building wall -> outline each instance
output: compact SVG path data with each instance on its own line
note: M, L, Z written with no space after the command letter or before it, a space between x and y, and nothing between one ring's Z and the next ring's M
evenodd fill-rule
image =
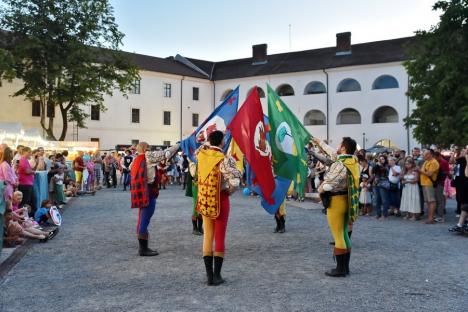
M329 118L329 141L332 146L337 146L343 136L352 136L360 146L370 147L381 140L389 140L391 144L403 149L411 148L418 145L410 133L408 141L408 134L403 124L403 120L407 115L408 98L406 97L408 76L401 63L381 64L339 68L326 70L328 74ZM319 110L327 115L327 94L304 94L306 86L313 81L319 81L326 85L327 77L323 70L313 71L236 79L216 81L216 100L219 102L225 90L234 89L238 84L240 88L240 100L244 101L249 89L255 85L259 86L266 92L266 84L269 83L274 90L284 83L292 86L295 92L294 96L283 96L283 100L302 122L307 112L313 109ZM398 113L398 123L372 123L373 112L381 106L392 106ZM354 108L361 114L361 124L343 125L337 124L337 117L340 111L346 108ZM400 88L390 89L372 90L372 84L376 78L382 75L391 75L397 79ZM361 91L337 93L337 86L344 78L354 78L361 84ZM327 126L323 125L305 126L312 135L323 139L327 139ZM262 106L265 114L268 113L266 99L262 99ZM414 103L409 102L410 111L415 107Z
M25 100L23 96L13 97L12 95L23 87L21 81L16 79L11 82L2 81L2 85L0 88L0 122L21 122L25 129L34 128L42 129L40 125L40 117L32 117L32 106L31 102ZM59 126L62 124L60 119L56 119L54 121L56 132L54 133L58 133ZM57 109L56 116L57 116L58 111Z
M189 135L196 128L192 126L192 113L198 113L200 123L212 112L215 102L218 106L225 91L240 86L240 106L244 101L249 91L255 84L267 92L267 82L275 89L282 84L291 84L296 95L282 97L285 102L302 122L308 110L317 109L327 114L327 94L304 94L306 86L312 81L319 81L327 85L327 76L322 70L312 71L218 81L213 82L208 80L144 71L140 71L141 79L140 94L129 94L127 98L118 93L105 97L106 112L101 112L99 121L87 120L87 129L78 129L78 140L85 141L98 137L102 149L112 149L118 144L130 144L133 140L146 141L151 144L160 145L166 140L172 144ZM338 68L328 70L329 123L328 128L328 139L332 146L337 146L343 136L352 136L360 146L370 147L380 140L389 140L391 144L404 149L411 148L419 144L410 135L408 147L407 132L403 125L403 118L407 116L408 100L406 96L408 76L401 63L389 63L372 65ZM20 82L16 81L11 84L6 81L0 89L0 121L21 122L25 128L40 128L39 117L31 117L31 104L19 97L13 98L9 96L22 86ZM383 105L393 107L398 113L398 123L372 123L372 117L375 110ZM337 125L337 116L341 110L346 108L355 108L361 115L361 124L345 125ZM398 79L399 89L371 90L374 79L384 74L390 75ZM361 84L361 91L337 93L337 86L344 78L354 78ZM306 127L312 135L327 139L327 125L317 125ZM140 108L140 123L131 123L131 108ZM171 83L171 98L163 97L163 83ZM163 125L163 111L171 111L171 125ZM193 87L199 87L199 101L192 100ZM55 133L58 134L61 127L60 117L55 119L56 125ZM261 100L264 112L268 114L266 97ZM75 139L70 125L67 140ZM414 108L414 103L409 103L410 109ZM90 113L91 107L86 107ZM59 110L55 115L59 117Z
M100 113L100 119L96 121L89 118L86 122L87 128L77 130L79 135L73 135L72 123L69 124L66 140L88 141L94 138L99 139L101 149L113 149L118 144L131 144L132 140L146 141L155 145L162 145L166 140L173 144L181 139L181 135L186 136L194 130L192 126L192 113L198 113L200 122L209 115L213 108L212 81L146 71L141 71L140 94L130 94L126 98L118 91L112 96L105 96L104 101L107 110ZM5 82L0 89L0 122L22 122L24 129L33 128L41 129L39 117L32 117L32 110L31 103L23 98L9 96L21 87L21 81L15 81L11 84ZM55 131L56 136L60 133L62 124L59 110L56 108ZM140 109L140 123L131 123L132 108ZM171 125L163 125L163 111L171 111ZM164 97L164 83L171 83L171 97ZM199 87L199 101L193 101L193 87ZM91 115L91 107L87 105L84 109ZM181 102L181 82L183 98ZM183 113L181 118L181 108Z

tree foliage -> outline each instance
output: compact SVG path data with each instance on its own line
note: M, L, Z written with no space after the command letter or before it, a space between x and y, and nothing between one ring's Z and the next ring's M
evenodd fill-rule
M24 84L14 95L24 97L31 101L39 100L41 104L41 126L46 132L49 139L65 140L69 121L76 121L79 127L85 127L85 120L88 116L85 107L89 105L97 105L104 111L104 95L111 95L117 90L125 95L132 87L135 80L139 78L138 71L120 49L124 35L119 31L113 15L113 9L108 0L3 0L4 5L0 10L0 27L7 32L0 33L6 40L0 41L0 80L14 77L22 80ZM62 130L57 138L54 133L54 118L47 116L47 107L58 107L63 124Z
M409 47L410 60L404 63L410 77L409 97L416 102L416 108L405 121L407 126L414 126L413 133L416 139L424 144L434 143L443 146L447 146L451 144L466 145L468 141L468 0L454 0L450 1L437 1L432 10L441 10L440 22L428 31L417 31L415 44Z

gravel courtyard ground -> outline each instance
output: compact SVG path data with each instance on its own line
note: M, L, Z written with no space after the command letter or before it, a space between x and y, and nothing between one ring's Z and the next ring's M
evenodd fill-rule
M445 224L429 225L396 219L382 222L366 217L360 218L355 226L351 264L351 275L347 278L327 278L323 272L333 266L330 242L331 238L325 218L317 205L311 210L289 207L285 234L273 234L274 220L259 205L258 198L244 197L239 191L231 199L231 214L228 229L227 251L223 274L228 283L218 287L205 287L205 275L201 252L202 238L191 234L191 199L184 196L179 187L171 187L160 195L155 216L150 226L152 246L158 249L160 256L145 258L137 256L137 243L134 232L137 211L129 209L129 193L113 189L100 191L95 197L82 197L70 204L64 214L63 226L58 236L46 244L34 244L27 254L0 282L0 311L243 311L468 311L468 286L466 277L468 266L468 239L448 232L455 218L451 207L449 222Z

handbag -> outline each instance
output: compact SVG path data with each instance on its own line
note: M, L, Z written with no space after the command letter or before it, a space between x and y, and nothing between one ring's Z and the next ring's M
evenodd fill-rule
M322 192L324 193L320 193L320 198L325 209L328 209L330 207L331 203L331 192Z
M389 182L389 190L394 191L399 190L399 186L398 188L399 185L397 183L393 183Z
M386 179L383 179L379 180L379 181L377 185L378 186L384 189L389 190L390 190L390 182Z

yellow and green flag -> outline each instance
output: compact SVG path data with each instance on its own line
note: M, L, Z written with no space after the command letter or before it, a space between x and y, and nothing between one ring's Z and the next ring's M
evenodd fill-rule
M244 155L235 141L235 140L232 139L228 150L227 154L231 156L235 159L236 163L236 166L239 171L243 173L244 169Z
M312 136L308 132L302 124L271 87L267 84L268 94L268 115L270 127L270 141L273 159L273 165L275 174L282 177L290 179L295 182L295 191L302 197L304 193L304 186L306 181L308 169L307 164L307 154L305 148Z

